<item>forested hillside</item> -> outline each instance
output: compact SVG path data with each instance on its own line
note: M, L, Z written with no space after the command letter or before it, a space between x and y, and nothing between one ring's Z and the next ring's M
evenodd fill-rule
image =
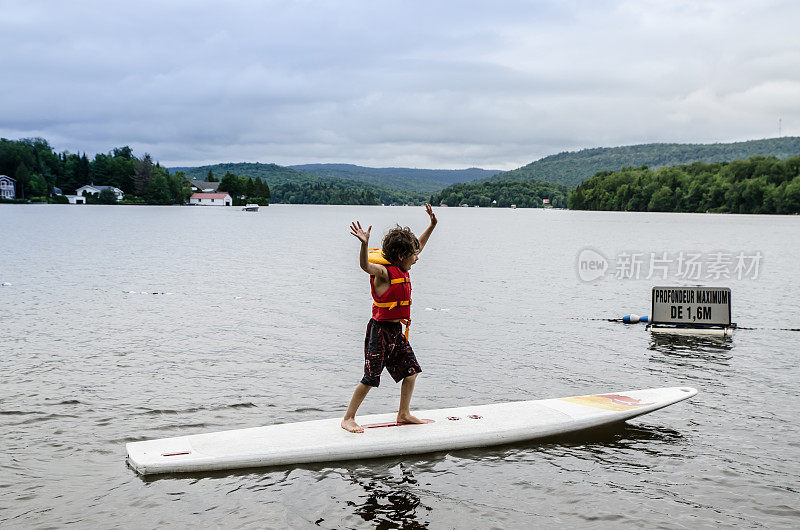
M800 137L784 137L731 143L695 144L656 143L608 148L595 148L572 152L564 152L546 157L517 169L496 174L489 180L538 180L562 183L571 187L576 186L588 178L601 171L617 171L624 167L639 167L644 165L654 169L674 165L688 164L699 161L708 163L729 161L748 158L755 155L771 156L782 160L800 154Z
M147 153L139 157L134 156L132 149L127 146L115 148L107 153L98 153L91 159L85 154L71 153L67 151L56 153L45 138L27 138L19 140L10 140L2 138L0 142L0 173L16 178L16 196L18 200L33 200L37 201L52 200L55 188L59 188L65 194L74 194L77 189L88 184L117 187L125 193L124 202L158 204L184 204L191 193L190 187L181 173L171 174ZM101 198L89 196L86 200L91 203ZM66 201L61 195L59 200Z
M500 172L500 170L489 170L474 168L456 170L401 168L392 167L386 168L378 168L366 167L349 164L306 164L289 166L294 169L325 178L340 178L365 182L392 189L426 194L438 191L445 187L456 183L488 178Z
M800 214L800 155L782 161L774 157L755 156L745 160L738 160L728 163L698 163L663 168L654 171L646 167L633 168L629 167L615 172L601 172L584 182L571 192L568 199L569 209L634 211L762 213Z
M420 203L426 199L420 194L389 189L359 181L343 179L319 179L315 181L293 182L285 182L276 186L272 187L272 202L279 203L304 204L339 204L364 205Z
M543 199L548 199L553 207L565 207L569 188L561 184L537 181L495 181L491 182L464 183L451 186L431 196L430 203L434 205L445 204L449 206L459 206L465 204L469 206L492 207L508 207L512 205L522 208L535 208L544 206Z
M188 168L170 168L174 171L183 171L190 178L202 180L208 178L209 172L216 178L223 174L230 173L246 178L260 179L266 181L272 193L271 203L333 204L389 204L393 203L404 204L410 202L418 203L425 199L426 194L400 189L391 189L364 181L331 177L322 177L295 169L274 164L250 163L224 163L212 165Z
M242 177L266 180L271 188L284 183L318 182L318 178L311 174L275 164L265 164L257 163L224 163L194 167L174 167L169 170L173 172L182 170L188 178L202 180L206 179L210 170L217 179L228 172Z

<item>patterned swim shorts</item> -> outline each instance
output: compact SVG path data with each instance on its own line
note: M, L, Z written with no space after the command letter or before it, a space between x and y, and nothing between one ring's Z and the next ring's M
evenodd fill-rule
M395 382L399 382L404 378L422 371L411 347L403 333L402 324L397 322L370 320L367 326L365 341L365 361L364 376L360 382L369 386L378 387L380 383L380 376L384 366Z

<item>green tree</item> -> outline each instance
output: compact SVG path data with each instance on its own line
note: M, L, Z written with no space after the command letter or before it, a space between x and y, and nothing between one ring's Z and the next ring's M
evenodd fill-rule
M90 163L88 158L85 153L78 159L77 173L77 177L79 184L75 187L77 188L90 183L89 178L90 167Z
M148 183L144 196L145 200L150 204L159 205L165 205L172 204L172 197L168 181L164 173L159 171L155 173Z
M109 160L109 184L119 188L126 194L135 194L135 189L134 179L135 171L135 159L124 156L115 156ZM119 150L115 148L115 153ZM126 151L121 152L126 153Z
M151 157L147 152L141 159L137 159L134 163L134 173L133 177L134 191L135 195L143 195L148 188L150 181L154 178L156 170Z
M179 171L172 175L171 175L165 170L164 170L169 183L172 204L184 204L188 203L189 198L192 194L191 185L184 172Z
M15 174L16 185L18 192L22 190L22 197L17 196L24 199L26 196L30 196L29 170L27 165L23 162L20 162L16 169Z
M568 209L581 210L585 209L585 198L580 185L574 191L569 194L567 201ZM498 201L498 206L501 206L500 201Z
M109 185L109 157L104 154L96 154L94 161L90 164L89 177L91 183L99 185Z
M99 194L97 203L102 204L108 205L112 204L117 204L117 195L113 190L109 188L104 188Z
M41 174L37 173L34 173L30 175L28 182L28 189L29 197L42 197L48 195L49 187L47 182Z
M234 198L238 198L239 196L244 194L243 186L240 177L227 171L220 182L219 191L223 191L229 193Z
M673 191L667 186L662 186L652 197L648 205L648 211L665 212L673 211L674 207Z
M121 158L127 160L133 160L133 153L132 149L128 146L118 148L114 148L112 152L112 158Z
M791 182L786 185L782 203L782 213L791 214L795 214L800 213L800 177L795 177Z
M78 174L80 158L77 154L69 154L65 152L63 155L64 163L64 175L59 187L61 187L64 192L68 193L73 192L82 185L79 178Z

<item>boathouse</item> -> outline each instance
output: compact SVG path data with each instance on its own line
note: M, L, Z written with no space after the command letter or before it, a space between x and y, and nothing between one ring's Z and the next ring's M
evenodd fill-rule
M221 193L194 193L190 198L189 204L193 205L216 206L232 206L232 197L227 193L219 192Z

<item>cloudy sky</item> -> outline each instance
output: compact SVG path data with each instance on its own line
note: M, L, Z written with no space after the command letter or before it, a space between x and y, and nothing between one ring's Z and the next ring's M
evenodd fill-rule
M559 151L650 142L725 142L777 136L780 117L783 135L800 135L800 1L495 1L237 1L0 1L0 137L44 136L56 149L93 154L126 144L170 166L235 161L287 163L342 162L374 166L514 168Z

